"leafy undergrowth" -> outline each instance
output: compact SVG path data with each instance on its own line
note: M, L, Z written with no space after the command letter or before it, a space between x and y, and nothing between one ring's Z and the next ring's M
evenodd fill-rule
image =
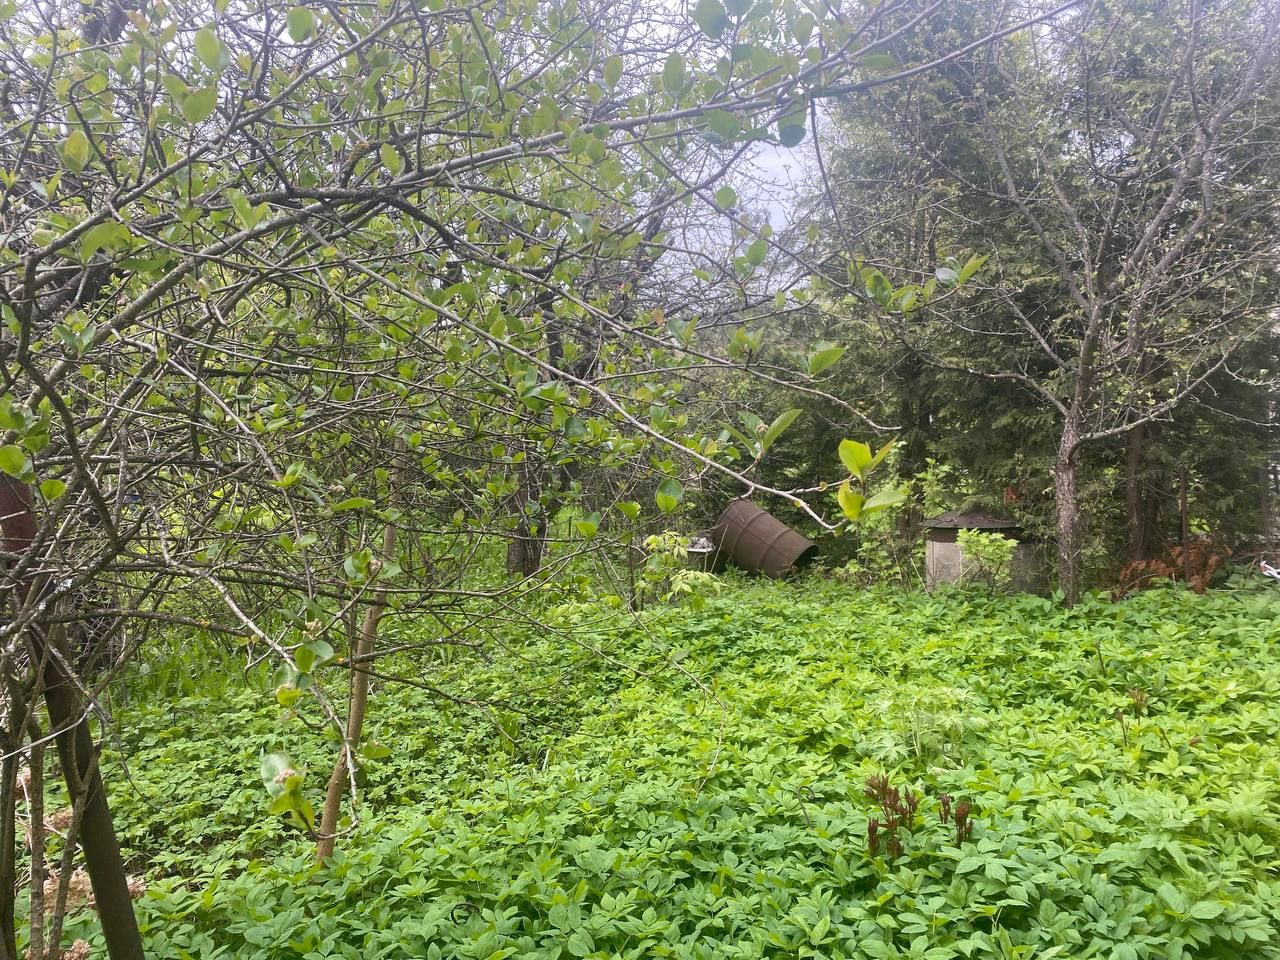
M492 730L418 696L389 688L375 704L377 735L393 752L371 768L369 816L327 869L314 869L306 841L262 816L264 799L253 769L265 736L280 737L277 715L247 696L178 704L165 728L142 706L126 720L134 786L117 788L116 804L132 851L167 850L139 907L152 957L379 958L732 957L993 958L1280 957L1280 626L1280 592L1150 592L1116 605L1096 599L1068 613L1036 598L871 593L810 581L744 586L709 600L701 611L671 610L643 627L580 629L647 673L629 678L616 668L572 671L572 695L559 700L568 733L524 754L494 744ZM547 639L545 653L567 666L560 644Z

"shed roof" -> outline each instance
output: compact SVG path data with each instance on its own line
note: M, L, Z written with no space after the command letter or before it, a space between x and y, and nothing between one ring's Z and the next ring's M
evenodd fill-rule
M1018 529L1020 525L1015 521L996 517L980 511L949 511L924 521L922 525L926 528L937 529Z

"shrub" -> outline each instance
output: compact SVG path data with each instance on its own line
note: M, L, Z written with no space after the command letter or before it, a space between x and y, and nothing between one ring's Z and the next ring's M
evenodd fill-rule
M957 541L962 553L963 570L962 576L963 582L984 584L990 589L1005 589L1010 583L1012 562L1017 542L999 534L973 530L960 530L957 535Z

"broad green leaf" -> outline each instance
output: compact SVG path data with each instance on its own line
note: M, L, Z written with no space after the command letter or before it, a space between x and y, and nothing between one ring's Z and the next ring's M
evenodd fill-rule
M232 189L224 192L224 195L227 199L241 224L247 229L254 229L269 209L266 204L253 205L247 197L239 190Z
M598 530L601 518L599 512L594 512L586 516L575 521L575 527L578 533L585 538L589 539L595 536Z
M862 506L862 513L869 513L901 504L907 499L906 493L903 489L895 487L888 487L881 490L868 499Z
M764 449L768 449L803 411L799 408L791 408L780 414L761 435L761 444Z
M634 520L640 515L641 507L639 503L632 501L622 501L616 504L617 509L623 513L629 519Z
M373 559L371 550L367 547L349 554L344 560L344 571L350 581L357 583L364 582L370 579L371 570Z
M850 474L857 477L861 480L865 480L867 473L871 466L873 458L869 445L863 442L848 439L840 440L838 448L839 458Z
M963 283L968 280L978 272L988 259L988 255L975 255L970 257L958 273L958 282Z
M67 485L62 479L50 478L41 482L39 488L41 494L44 499L50 501L54 500L62 496L65 492Z
M82 235L80 242L80 258L82 262L88 262L99 250L113 248L118 245L127 244L130 234L128 228L114 221L106 221L91 228Z
M864 283L867 294L883 307L888 307L894 292L894 288L888 279L877 269L872 269L866 273Z
M896 444L896 440L890 439L877 450L870 463L868 468L868 472L873 470L882 463Z
M748 247L745 254L747 261L753 266L757 266L765 261L768 251L768 242L763 238L756 238Z
M90 160L90 144L84 132L79 129L73 129L61 143L61 150L62 156L68 167L77 172L83 170Z
M393 176L397 176L402 172L404 165L402 157L392 144L388 143L383 143L379 149L379 156L382 164Z
M336 656L333 646L321 637L313 637L305 642L299 649L309 651L314 666L323 666L334 660Z
M722 143L732 143L740 132L741 126L738 117L734 113L724 110L711 110L704 117L709 132L713 134L716 140Z
M330 509L333 513L337 513L368 508L374 504L373 500L363 497L356 496L346 499L334 504Z
M622 76L624 68L624 63L622 58L618 56L609 57L605 62L603 72L603 76L606 86L610 88L615 88Z
M844 480L837 492L837 498L844 515L851 521L856 521L861 514L864 498L862 494L852 489L848 480Z
M718 39L730 23L725 9L718 0L699 0L692 12L693 18L703 33L712 39Z
M805 138L807 131L807 105L803 100L792 105L791 109L778 120L778 140L782 146L790 148L799 145Z
M674 478L665 478L658 487L655 495L655 499L658 507L663 513L672 513L684 499L684 489L681 483Z
M683 56L678 51L674 51L667 56L662 73L662 81L663 89L670 95L674 97L679 95L685 84L685 62Z
M936 269L935 276L939 282L945 286L951 287L959 284L959 275L956 270L946 266L943 266Z
M291 40L295 43L302 43L311 37L317 26L316 18L313 12L305 7L297 6L290 9L286 17L286 25Z
M212 115L217 105L217 88L213 85L194 89L183 98L180 104L180 108L182 115L188 122L193 124L202 122Z
M809 376L815 376L830 367L840 359L846 351L845 347L820 341L806 357Z
M0 447L0 471L14 478L21 478L30 470L30 463L26 454L21 447L14 444L6 444Z
M302 775L289 756L283 753L267 753L263 752L260 763L260 775L269 794L273 797L277 797L291 788L289 782L296 777L301 783Z
M899 67L897 60L890 54L882 52L868 54L860 62L865 69L878 73L890 73L896 71Z
M723 210L727 210L736 206L737 202L737 194L733 187L726 184L720 187L716 192L714 196L714 201L717 207Z
M222 51L222 46L213 28L207 26L196 33L194 44L195 51L199 59L209 67L215 70L219 68Z

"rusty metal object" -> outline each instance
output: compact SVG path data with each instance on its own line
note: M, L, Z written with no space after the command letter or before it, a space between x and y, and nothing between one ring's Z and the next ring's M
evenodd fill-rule
M762 573L773 579L784 578L813 556L817 550L816 545L749 500L739 500L727 506L710 534L719 551L750 572Z

